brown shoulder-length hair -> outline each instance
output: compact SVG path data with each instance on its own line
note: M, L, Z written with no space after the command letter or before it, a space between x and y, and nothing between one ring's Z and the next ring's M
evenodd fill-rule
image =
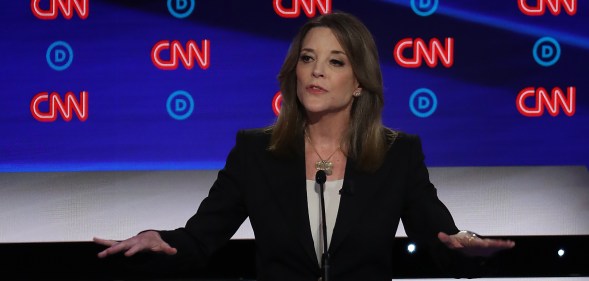
M381 113L384 103L382 78L376 45L370 32L362 22L352 15L341 12L335 12L311 19L303 25L293 40L278 76L282 98L281 111L275 124L270 127L272 134L269 150L279 155L290 155L297 150L297 143L305 132L306 120L306 111L297 98L297 84L296 69L299 59L302 42L309 30L316 27L326 27L331 30L346 53L351 64L354 74L363 90L359 97L355 97L352 105L350 123L347 133L341 141L341 146L347 157L354 159L359 169L370 172L381 166L388 146L394 137L394 133L382 125Z

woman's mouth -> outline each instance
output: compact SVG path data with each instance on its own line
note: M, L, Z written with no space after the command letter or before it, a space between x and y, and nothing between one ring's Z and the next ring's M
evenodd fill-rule
M317 85L310 85L306 87L307 91L313 94L319 94L327 92L327 90Z

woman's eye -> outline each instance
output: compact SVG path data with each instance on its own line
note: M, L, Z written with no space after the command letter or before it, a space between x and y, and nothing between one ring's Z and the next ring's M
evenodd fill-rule
M329 62L332 62L330 63L336 66L343 66L344 64L344 62L339 60L333 59Z
M313 60L313 58L311 56L307 55L301 55L300 58L301 61L304 62L309 62Z

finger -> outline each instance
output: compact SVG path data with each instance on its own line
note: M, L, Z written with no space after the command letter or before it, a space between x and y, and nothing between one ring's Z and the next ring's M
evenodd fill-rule
M177 249L172 247L167 243L164 242L154 249L152 250L158 252L162 252L169 255L173 255L177 253Z
M127 250L124 254L125 256L129 257L134 255L139 252L143 251L146 248L140 244L135 244Z
M100 258L104 258L108 256L108 254L106 250L100 252L96 255Z
M477 239L477 241L468 247L463 249L466 254L476 256L489 256L494 254L499 251L511 248L516 245L514 242L509 240L487 239Z
M505 249L513 248L515 246L515 242L510 240L490 239L485 239L489 248L490 247Z
M439 232L438 235L438 239L443 243L447 245L451 245L452 243L452 238L447 234L443 232Z
M465 246L469 248L488 248L490 245L489 239L474 238L474 239L467 240L465 243Z
M95 237L94 241L99 244L102 245L107 246L109 247L105 249L97 254L98 257L100 258L104 258L114 253L116 253L112 251L112 246L116 244L116 241L100 239L96 239Z
M117 241L108 239L102 239L94 236L93 241L94 242L101 245L110 247L110 246L114 245Z
M128 241L121 241L123 242L114 241L114 243L108 248L99 253L98 256L102 258L119 253L120 252L126 250L130 247Z
M493 248L500 247L501 243L502 245L503 243L497 240L489 239L478 239L470 246L474 247L485 248Z
M168 249L167 247L165 253L169 255L175 255L177 253L177 249L172 247L168 247Z
M150 248L142 244L136 244L129 248L124 254L125 256L129 257L141 252L148 250L148 249L153 252L162 252L169 255L172 255L177 253L177 249L172 247L168 244L164 242Z
M447 241L448 241L449 236L445 233L443 232L439 232L438 235L439 240L444 243Z
M438 235L438 239L449 248L451 249L462 248L464 247L460 241L458 241L458 239L453 236L447 234L443 232L439 232Z
M113 250L113 248L111 247L108 248L98 253L98 257L100 258L104 258L111 255L115 254L120 251Z

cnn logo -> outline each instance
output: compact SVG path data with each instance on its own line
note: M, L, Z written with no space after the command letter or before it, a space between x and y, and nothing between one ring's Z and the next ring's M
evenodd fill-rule
M272 108L275 115L275 116L279 116L281 110L282 102L283 98L280 91L278 91L274 96L272 102Z
M178 68L181 62L186 69L191 70L196 65L197 65L204 70L210 66L210 41L205 39L206 40L202 40L200 49L195 40L189 40L184 47L178 40L171 41L167 40L161 40L154 45L151 52L151 59L153 64L158 68L164 70L174 70ZM162 57L163 53L167 55L166 57Z
M521 12L529 16L540 16L545 14L547 10L555 16L561 14L561 9L565 11L568 15L572 16L576 14L577 10L577 0L535 0L536 4L535 6L528 5L528 0L518 0L518 6Z
M528 117L538 117L543 115L546 109L551 116L557 116L561 110L568 116L574 116L576 109L576 87L566 87L566 93L560 88L556 87L552 89L550 94L545 88L541 87L536 88L532 87L527 87L520 91L516 100L516 107L521 114ZM533 105L529 106L525 103L527 99L531 99Z
M395 46L393 54L395 60L400 66L408 68L416 68L422 66L423 62L432 69L437 66L439 61L445 68L450 68L454 62L454 38L449 37L444 39L444 45L439 39L435 38L431 39L428 44L423 39L419 38L414 39L410 38L405 38L399 41ZM407 56L408 52L412 54L412 56Z
M274 0L273 5L276 14L284 18L295 18L300 16L302 6L304 12L306 16L310 18L315 16L317 11L321 14L326 14L331 13L332 9L332 0L291 0L291 4L290 8L283 7L282 0Z
M87 19L89 15L89 0L50 0L49 4L47 9L43 9L40 4L41 0L31 0L31 9L34 16L40 19L45 20L52 20L56 19L60 11L65 19L72 19L75 10L80 19Z
M40 122L52 122L56 120L59 113L64 120L70 122L75 114L80 121L86 121L88 117L88 92L83 90L80 94L80 99L78 100L73 92L67 92L64 99L62 100L59 94L55 92L50 93L44 92L39 93L32 98L30 105L30 110L33 117ZM42 111L41 104L47 103L48 107L48 111Z

